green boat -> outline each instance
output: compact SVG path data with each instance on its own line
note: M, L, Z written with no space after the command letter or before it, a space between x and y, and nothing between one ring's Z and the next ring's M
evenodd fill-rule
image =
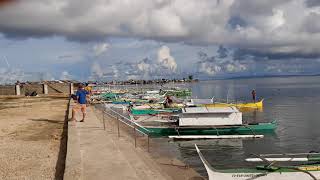
M101 99L106 100L113 100L117 99L117 94L111 93L104 93L100 95Z
M181 109L179 108L172 108L156 109L137 109L133 108L132 110L131 108L131 114L134 115L153 115L165 113L177 113L181 112Z
M175 135L226 135L247 134L268 133L273 133L277 126L276 121L273 121L269 123L259 123L243 125L231 126L220 126L203 127L199 126L193 127L189 127L167 126L144 126L144 128L140 128L140 131L156 137Z
M162 90L160 94L160 95L164 95L165 94L170 96L183 97L188 97L192 95L192 91L188 89L172 89L168 90Z

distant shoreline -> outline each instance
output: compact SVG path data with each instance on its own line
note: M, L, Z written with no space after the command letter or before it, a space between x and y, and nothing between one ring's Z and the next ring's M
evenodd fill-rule
M227 77L220 77L204 78L200 78L192 80L172 80L166 79L166 81L162 82L157 79L151 80L130 80L133 81L149 81L149 83L145 83L147 84L156 84L179 83L193 83L202 81L221 80L225 80L242 79L246 79L265 78L276 78L295 77L311 77L320 76L320 74L303 74L301 75L265 75L251 76L247 76ZM116 82L127 82L123 84L113 84L109 82L102 82L104 83L107 85L129 85L144 84L140 82L138 83L128 83L128 81L119 81L113 80ZM24 83L31 84L37 84L45 82L51 82L49 81L34 81L30 82L26 81L28 82L22 82L24 85ZM7 84L0 84L0 86L11 86L16 84L14 83L11 83ZM80 81L74 80L67 80L74 83L76 84L81 82ZM102 83L98 81L97 80L98 84ZM90 83L95 81L88 81ZM160 82L155 82L158 80ZM150 81L154 81L151 83L150 83ZM54 83L58 83L57 81Z

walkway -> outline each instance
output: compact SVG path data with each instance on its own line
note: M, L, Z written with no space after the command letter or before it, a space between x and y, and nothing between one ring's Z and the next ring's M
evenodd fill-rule
M145 149L134 148L133 142L123 137L118 138L114 133L108 130L104 131L102 122L97 118L92 107L88 107L87 110L87 117L84 123L79 122L75 123L69 122L67 155L64 179L67 180L86 180L93 179L97 180L101 179L116 180L162 180L171 179L168 175L162 173L160 168L147 154ZM78 117L79 120L82 117Z

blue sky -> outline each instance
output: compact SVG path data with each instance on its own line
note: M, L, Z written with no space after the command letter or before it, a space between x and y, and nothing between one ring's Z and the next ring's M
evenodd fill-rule
M144 79L184 77L190 74L203 79L248 76L300 74L319 74L320 65L320 3L316 0L249 0L245 1L227 0L157 0L153 1L145 0L130 1L120 0L95 0L91 1L81 0L76 1L66 0L39 0L21 1L17 0L0 6L0 84L20 80L59 79L95 80L128 79Z

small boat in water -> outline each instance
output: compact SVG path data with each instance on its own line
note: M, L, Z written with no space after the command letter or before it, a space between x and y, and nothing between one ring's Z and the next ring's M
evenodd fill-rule
M263 107L263 103L264 99L261 100L257 102L253 102L241 103L242 102L236 103L231 103L217 102L212 99L191 99L189 105L199 106L212 107L228 107L232 106L237 107L240 111L242 110L246 110L253 109L251 110L258 109L262 109Z
M163 125L151 124L149 120L148 124L141 123L140 125L152 132L151 135L158 136L183 135L230 135L243 134L241 135L249 134L254 135L261 132L273 132L276 127L276 122L264 123L243 124L242 119L242 113L237 110L237 108L233 107L207 108L209 107L190 107L188 108L182 108L182 113L179 114L179 118L177 122L171 124L167 123ZM142 128L141 131L145 131Z
M170 125L166 124L166 125L150 125L140 124L145 128L140 130L153 136L159 136L182 135L233 135L240 134L245 135L245 134L268 133L273 133L277 126L276 121L272 121L272 122L263 123L247 124L240 125L220 126L201 126L180 127L177 125L173 125L175 124ZM146 128L149 131L145 131Z
M316 180L320 178L320 170L319 153L317 158L313 158L313 160L318 160L312 163L308 164L291 166L278 166L273 163L276 161L268 161L264 158L260 158L268 164L264 166L256 166L256 168L243 168L222 170L218 170L213 168L204 157L199 149L195 143L196 150L201 160L204 165L210 180L255 180L253 179L262 180L296 180L294 179L301 180Z

